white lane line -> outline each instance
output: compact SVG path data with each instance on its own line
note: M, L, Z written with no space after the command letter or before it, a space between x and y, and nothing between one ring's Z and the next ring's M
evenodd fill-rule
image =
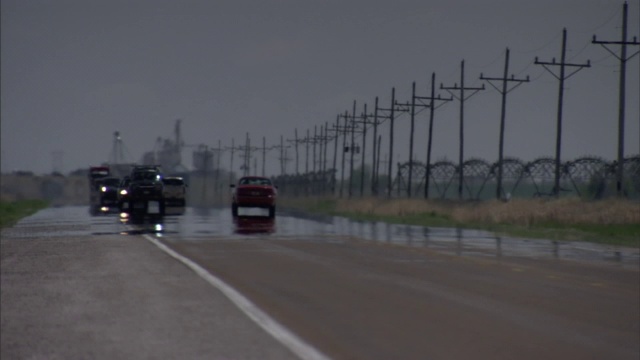
M317 360L328 360L329 358L305 342L289 330L266 314L244 296L220 279L216 277L194 262L176 252L153 237L143 233L142 236L172 257L181 262L210 284L219 290L250 318L272 336L295 354L302 359Z

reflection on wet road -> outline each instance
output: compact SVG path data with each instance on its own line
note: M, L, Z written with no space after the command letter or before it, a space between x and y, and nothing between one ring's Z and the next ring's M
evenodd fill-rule
M429 248L441 252L463 256L516 257L565 259L621 265L638 268L640 264L640 250L632 248L625 248L580 242L562 242L547 240L498 237L489 232L476 230L445 228L433 228L372 222L352 221L341 217L311 216L299 213L280 211L274 221L263 218L241 218L234 221L228 208L187 208L183 215L171 215L159 218L122 223L116 214L91 216L85 207L70 207L59 209L47 209L23 221L30 222L32 236L40 220L45 224L53 214L58 217L57 222L65 231L54 236L73 236L111 234L135 235L147 233L172 241L210 241L222 238L231 239L266 236L273 238L298 239L306 241L343 241L347 238Z

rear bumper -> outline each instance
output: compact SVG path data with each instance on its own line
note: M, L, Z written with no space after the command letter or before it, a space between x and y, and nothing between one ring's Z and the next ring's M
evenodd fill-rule
M121 213L134 214L143 215L141 214L156 215L160 215L164 214L164 205L162 201L149 199L145 200L137 200L133 199L128 201L121 202L119 209Z
M240 207L271 207L276 205L276 199L272 197L271 198L259 197L236 197L235 204Z
M165 206L185 206L186 202L185 198L179 197L172 197L170 198L166 197L165 196L164 201Z

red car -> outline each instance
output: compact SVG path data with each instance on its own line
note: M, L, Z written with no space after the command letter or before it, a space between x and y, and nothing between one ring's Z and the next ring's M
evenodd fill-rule
M239 179L237 185L231 185L232 190L232 214L235 218L239 215L238 208L259 208L268 209L268 218L275 218L277 189L268 177L248 176Z

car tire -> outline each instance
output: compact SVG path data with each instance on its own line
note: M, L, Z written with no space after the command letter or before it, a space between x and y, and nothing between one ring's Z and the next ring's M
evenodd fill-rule
M232 205L232 215L233 217L237 217L238 215L238 205L234 203Z

